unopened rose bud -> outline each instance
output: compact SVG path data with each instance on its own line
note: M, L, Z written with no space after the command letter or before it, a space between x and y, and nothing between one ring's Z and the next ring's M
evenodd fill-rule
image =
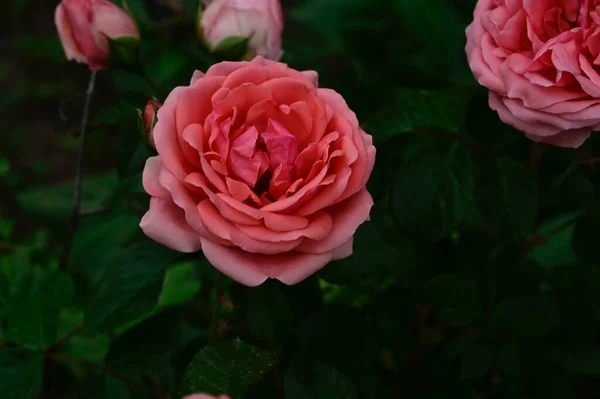
M155 144L153 136L153 130L157 120L157 110L163 105L155 99L151 99L146 105L143 112L143 122L144 128L149 145L154 148Z
M90 69L95 70L105 69L109 65L110 47L110 41L129 40L134 41L139 40L139 32L134 20L123 10L107 0L62 0L55 12L55 21L63 48L67 58L82 63L88 64Z
M222 43L229 38L248 38L248 51L244 58L251 59L258 55L274 60L279 60L282 55L282 34L284 25L282 8L279 0L205 0L206 9L202 13L200 24L203 38L213 50L222 47Z

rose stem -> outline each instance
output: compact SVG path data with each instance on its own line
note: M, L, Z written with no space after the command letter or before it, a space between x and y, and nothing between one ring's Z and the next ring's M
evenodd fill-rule
M86 134L89 116L89 110L95 86L96 75L97 71L92 71L88 85L83 111L80 128L79 144L77 153L76 168L74 183L73 201L71 217L68 225L59 265L59 270L64 270L67 266L69 254L77 225L79 221L79 215L81 203L82 184L83 162Z

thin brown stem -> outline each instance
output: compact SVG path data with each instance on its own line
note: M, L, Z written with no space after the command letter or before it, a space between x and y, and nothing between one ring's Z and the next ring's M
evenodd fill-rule
M79 146L78 147L74 185L73 201L71 217L68 225L59 265L59 269L63 270L67 268L68 259L74 236L79 220L81 203L82 185L83 163L87 125L88 125L89 111L92 97L94 92L97 71L92 71L90 77L85 100L80 128Z

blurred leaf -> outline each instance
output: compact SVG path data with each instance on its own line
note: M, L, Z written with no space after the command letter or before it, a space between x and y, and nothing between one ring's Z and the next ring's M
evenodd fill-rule
M10 164L8 160L4 157L0 155L0 177L7 175L10 170Z
M180 318L178 313L166 311L153 316L143 321L114 339L111 344L106 361L108 367L114 370L121 370L126 374L143 375L151 374L170 363L170 359L180 341Z
M336 370L326 365L318 365L314 371L316 383L316 388L319 399L356 399L357 397L356 389L352 381L348 377Z
M199 352L192 361L184 374L181 386L181 395L203 392L214 395L227 394L233 399L241 397L251 384L270 371L278 361L274 353L245 343L237 339L231 341L207 347Z
M445 237L461 222L470 205L473 192L473 175L471 161L468 151L456 142L450 148L448 152L444 154L428 153L413 161L396 175L390 200L394 219L402 231L412 235L417 234L438 239Z
M65 62L66 57L58 36L56 35L37 36L20 34L18 37L18 42L17 44L20 52L23 56L33 60L41 60L45 62L50 62L54 64L61 64Z
M104 386L105 392L104 399L130 399L131 396L127 387L123 382L109 375L104 377Z
M54 186L34 187L17 194L17 200L20 206L29 212L38 215L59 219L66 219L71 213L73 198L73 187L72 183L67 183ZM102 209L106 200L111 197L112 191L117 185L118 181L115 173L111 172L92 176L85 176L82 186L82 191L81 212L83 213L96 211Z
M268 281L263 284L251 290L248 299L248 304L246 317L250 329L255 336L275 346L281 344L285 341L293 326L294 321L294 317L289 303L282 291L281 284L277 281Z
M164 280L162 289L158 303L158 307L167 307L185 303L194 298L201 289L202 285L198 277L194 275L194 268L195 264L191 262L186 262L172 267L168 269Z
M36 352L23 349L0 349L0 387L2 387L3 398L10 399L33 399L37 398L41 385L43 354Z
M477 380L482 378L487 373L491 366L493 361L493 355L491 351L488 347L481 345L473 345L468 347L464 352L461 359L460 370L462 380Z
M528 254L531 257L548 269L551 269L561 265L572 264L577 259L571 245L575 226L574 220L579 216L579 212L576 212L558 216L540 225L537 234L543 237L549 235L549 238L541 245L536 248Z
M107 331L115 329L121 325L135 320L150 313L156 306L158 301L166 268L174 261L178 254L148 239L124 248L109 264L99 284L97 291L87 308L85 315L85 327L87 331Z
M453 81L463 83L469 83L473 80L464 56L464 49L466 42L464 32L465 26L449 2L444 0L394 0L398 16L401 18L403 26L411 32L419 42L423 53L415 61L420 66L437 75L443 74Z
M448 132L457 133L463 124L468 105L472 96L472 91L461 89L450 89L431 91L421 89L402 88L394 90L394 98L391 105L384 108L372 115L365 124L365 130L371 134L376 142L383 142L396 135L409 132L419 128L441 129Z
M351 28L372 28L373 19L369 17L372 11L377 9L381 6L381 2L377 0L303 0L292 10L290 14L292 18L316 29L334 31Z
M6 324L6 339L19 344L30 349L46 349L55 342L58 337L59 323L59 311L71 302L74 292L74 284L68 275L58 271L45 271L37 269L26 277L27 281L16 294L11 295Z
M594 377L600 376L600 349L594 348L589 348L589 349L571 354L567 359L566 366L569 371L576 374L583 375L596 376Z
M490 162L486 162L482 171L479 184L475 192L478 208L485 222L490 224L504 233L520 237L531 232L534 226L537 215L538 193L535 179L528 168L521 164L505 158L498 158Z
M139 48L140 42L139 38L128 36L121 36L123 37L109 38L110 50L109 52L110 56L110 62L111 66L115 67L134 64L138 57Z
M220 42L212 48L212 52L219 55L225 59L230 60L238 60L242 58L248 51L248 44L250 37L235 36L231 36L226 38Z
M185 67L187 61L186 56L178 47L169 47L161 49L161 56L153 58L153 60L149 68L150 73L153 80L160 84L166 83L175 78L178 73Z
M526 297L518 299L508 299L501 302L494 311L492 318L492 326L495 334L502 336L506 333L512 333L525 338L532 338L541 336L547 334L559 324L561 320L561 314L557 303L553 298L545 296L537 297Z
M598 228L600 221L600 209L592 208L585 213L576 223L572 242L573 248L578 258L584 260L588 260L596 262L600 261L600 246L590 237L595 237L597 234Z
M440 320L452 326L464 326L471 323L483 315L483 310L480 305L480 300L477 295L476 284L470 279L464 279L459 276L450 274L439 274L434 277L425 283L423 288L426 300L437 308Z

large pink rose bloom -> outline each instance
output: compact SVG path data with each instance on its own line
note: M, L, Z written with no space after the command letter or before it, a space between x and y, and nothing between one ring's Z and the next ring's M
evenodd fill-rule
M123 37L130 37L139 38L139 32L135 22L126 12L107 0L62 0L55 12L55 22L63 48L68 59L87 64L93 70L105 69L108 65L110 48L108 40Z
M204 38L208 43L213 48L226 38L235 36L242 37L250 37L248 48L252 58L257 55L273 60L279 60L283 54L282 49L282 34L284 26L282 7L279 0L203 0L206 7L202 15L200 22Z
M279 63L258 57L250 62L225 62L212 66L204 75L197 71L190 86L174 88L158 112L158 120L153 133L158 156L148 159L143 176L144 187L152 197L149 210L141 222L142 229L151 238L181 252L202 251L212 265L238 282L251 286L259 285L268 278L275 278L287 284L298 283L331 261L349 256L352 252L352 238L358 226L368 219L373 202L365 186L375 163L375 151L371 137L360 128L356 117L339 94L332 90L317 88L317 74L313 71L299 72Z
M591 131L600 129L600 0L480 0L475 9L473 22L467 29L467 43L466 50L471 68L479 83L490 89L489 103L503 121L523 131L530 139L565 147L579 147L589 136Z

